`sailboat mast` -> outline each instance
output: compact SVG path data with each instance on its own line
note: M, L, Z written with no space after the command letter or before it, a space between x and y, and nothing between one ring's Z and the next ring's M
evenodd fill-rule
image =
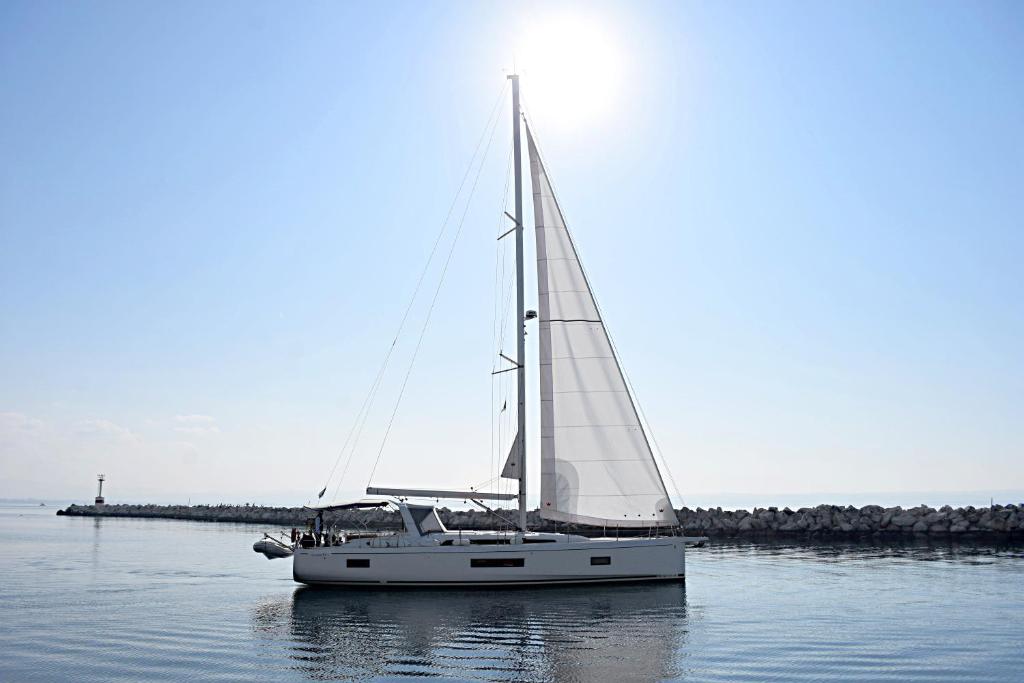
M527 529L526 410L525 308L524 293L524 242L521 158L519 80L518 75L509 75L512 83L513 165L514 165L516 241L517 305L517 360L518 418L519 468L519 526L524 533Z

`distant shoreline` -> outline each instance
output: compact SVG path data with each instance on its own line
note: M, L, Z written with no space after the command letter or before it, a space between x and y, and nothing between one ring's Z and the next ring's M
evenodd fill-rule
M937 509L927 506L909 508L869 505L858 508L851 506L820 505L812 508L756 508L751 512L745 510L701 509L682 508L676 512L685 534L722 538L759 538L763 537L806 538L912 537L981 538L995 540L1024 539L1024 505L996 505L977 508L944 506ZM55 513L64 516L166 519L255 524L283 527L303 527L312 514L309 509L300 507L271 507L247 505L107 505L102 508L73 504ZM341 528L396 529L401 524L397 514L379 509L367 511L340 511L331 513L331 520ZM499 519L482 511L456 511L440 508L441 519L449 529L494 529L508 526ZM531 528L547 531L578 531L586 533L601 531L591 527L583 529L542 519L534 510L530 515Z

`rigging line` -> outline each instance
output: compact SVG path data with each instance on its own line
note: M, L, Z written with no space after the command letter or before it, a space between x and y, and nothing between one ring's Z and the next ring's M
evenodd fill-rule
M668 475L673 487L673 489L681 506L684 501L671 469L668 466L667 461L648 420L642 406L637 393L625 370L620 368L626 382L627 388L635 400L634 404L639 414L641 419L646 426L646 432L651 438L658 456L662 463L662 468ZM617 348L612 338L610 333L607 334L611 343L614 353L618 354Z
M336 485L335 490L332 496L336 498L341 485L344 480L355 452L357 451L358 445L369 418L369 414L376 397L379 393L387 363L396 346L399 336L411 309L412 302L410 302L410 306L406 311L399 329L398 334L393 341L388 353L375 381L370 398L370 407L362 416L362 420L359 424L348 458ZM427 268L431 262L428 260ZM422 274L420 280L422 283Z
M646 438L650 437L649 448L653 441L652 457L656 449L658 452L656 458L660 456L662 463L662 468L667 474L681 503L682 498L675 480L648 421L640 404L639 399L624 367L622 359L608 326L602 322L602 327L617 362L619 372L625 384L632 401L634 411L641 422L641 430ZM536 132L529 124L525 110L522 115L531 135L547 181L555 198L555 203L571 246L575 254L577 262L588 288L598 314L601 319L605 317L579 254L579 249L569 230L563 207L557 200L557 191L544 163L539 138ZM658 468L657 459L655 459L656 470Z
M506 337L508 330L508 325L511 313L511 305L512 295L515 290L515 281L509 277L507 284L507 289L504 279L504 270L501 289L498 293L500 315L500 319L498 325L498 335L496 339L498 349L503 350ZM506 244L504 253L507 255L508 247Z
M500 432L500 425L501 413L496 411L495 407L497 403L496 382L496 377L492 374L490 377L490 404L489 408L490 416L490 441L489 464L489 471L493 476L497 470L497 463L500 459L497 436Z
M360 414L362 414L362 425L364 426L387 367L429 268L455 208L484 140L491 122L505 98L508 83L506 80L502 85L480 137L477 142L466 169L432 246L426 263L420 274L413 292L394 337L371 387L338 455L323 488L327 488L348 445L360 421ZM349 466L362 430L361 426L360 428L332 496L336 496Z
M332 469L324 485L323 489L325 492L333 476L341 457L346 451L358 425L362 422L368 406L378 387L392 349L394 345L393 344L380 368L355 418ZM349 463L346 460L346 465L339 480L343 479ZM337 493L337 487L332 494L332 499L336 499Z
M506 333L507 312L502 310L509 252L511 248L507 241L501 239L499 243L501 266L501 275L494 291L495 301L495 331L494 346L495 350L502 350ZM498 482L498 492L508 492L511 484L499 476L504 460L502 452L511 412L506 409L498 412L497 438L494 450L492 471ZM514 155L514 145L509 143L502 208L505 216L507 213ZM498 394L506 408L511 400L510 389L510 378L503 375L498 377ZM497 230L501 230L504 223L503 217L499 217ZM496 410L496 401L491 409Z
M440 292L449 266L464 225L485 161L496 131L498 121L496 117L486 144L468 195L465 206L449 251L441 271L439 280L430 304L407 370L386 429L376 458L368 480L367 487L371 483L388 438L403 397L408 382Z
M489 411L490 442L489 453L489 471L493 473L495 466L496 449L495 442L495 427L496 417L494 407L496 403L495 396L495 376L491 375L490 380ZM496 289L499 281L500 263L500 248L496 247L495 251L494 272L494 278L493 285ZM497 303L492 304L492 343L496 335L497 313Z
M518 376L514 381L511 375L505 374L500 377L504 391L504 401L515 406L514 410L506 410L505 418L499 438L499 448L501 449L508 438L508 433L516 431L513 427L513 412L518 413L518 404L513 394L518 381ZM515 291L515 278L509 278L507 292L503 294L504 302L501 315L499 348L504 348L504 343L509 330L509 324L512 314L512 297ZM511 491L513 484L510 480L501 480L502 492ZM499 459L501 461L502 456L499 449ZM506 250L511 250L511 246L506 246Z
M336 500L338 492L347 472L353 456L357 449L359 441L368 421L369 413L369 407L363 415L349 454L348 458L332 494L332 498ZM385 365L381 369L376 379L376 383L372 390L372 397L370 401L370 408L379 393L383 378Z
M482 493L481 489L486 486L494 482L497 477L492 477L492 478L476 484L469 487L471 491L478 493Z
M512 314L511 309L512 297L516 289L516 281L509 277L507 293L505 296L505 303L501 321L501 337L500 342L502 346L505 340L505 336L508 331L508 322Z
M508 331L508 324L511 314L511 310L512 296L515 291L515 282L510 279L507 292L504 296L505 303L503 308L500 326L501 335L499 341L499 348L503 348L506 335Z
M501 421L506 410L497 413L498 403L494 396L495 376L491 375L489 380L492 391L490 407L490 472L498 483L498 492L502 493L503 488L501 478L502 456L502 426ZM501 331L499 323L502 296L501 291L505 281L505 265L508 259L508 244L502 241L496 246L495 261L495 272L496 278L494 294L495 300L492 338L493 350L499 350ZM512 162L514 146L510 141L508 157L505 162L505 186L502 192L502 214L498 218L497 230L501 229L504 222L504 216L508 214L509 189L512 179ZM498 381L499 393L502 397L503 410L508 405L508 399L504 397L504 377L499 377ZM495 437L495 424L498 420L497 441ZM492 359L492 368L494 368L494 359Z
M518 407L517 400L513 397L518 381L518 377L513 377L509 374L502 374L499 378L502 394L503 405L514 407L503 412L503 419L499 431L496 468L495 473L499 475L505 459L507 455L503 452L507 441L509 431L512 430L513 415L518 413ZM512 295L515 290L515 277L508 277L507 295L502 291L497 292L500 315L497 344L497 349L503 349L509 330L508 322L510 317ZM499 492L510 492L512 487L511 481L499 478ZM504 244L505 261L503 265L508 265L510 253L515 259L511 244Z
M499 242L496 248L495 274L496 278L494 291L495 297L492 326L492 342L497 343L499 339L499 311L504 287L505 265L508 247L504 242ZM510 145L506 168L505 183L501 209L505 209L508 200L513 152L512 146ZM499 229L504 220L499 217ZM500 278L498 274L500 262Z
M504 267L505 245L499 243L495 249L495 263L494 302L492 314L492 345L497 349L499 308L501 298L499 289L502 285L504 277ZM490 453L490 470L492 474L496 474L500 456L495 440L495 421L500 418L500 414L496 418L495 409L496 405L495 394L495 378L492 373L490 385L490 406L491 410L490 419L491 436ZM514 146L510 145L506 167L506 173L501 207L504 212L507 204L509 191L509 183ZM499 217L499 229L501 225L501 218Z
M515 281L509 277L506 283L505 270L511 246L502 240L502 280L500 289L496 291L499 320L497 324L497 330L496 343L499 350L503 349L506 336L510 311L511 296L515 288ZM508 166L511 172L511 155Z

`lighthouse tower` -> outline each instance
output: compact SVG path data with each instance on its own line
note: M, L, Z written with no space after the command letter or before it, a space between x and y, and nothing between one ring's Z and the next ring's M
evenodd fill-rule
M105 474L98 474L98 491L97 495L95 499L95 507L101 507L105 505L105 502L102 491L105 478Z

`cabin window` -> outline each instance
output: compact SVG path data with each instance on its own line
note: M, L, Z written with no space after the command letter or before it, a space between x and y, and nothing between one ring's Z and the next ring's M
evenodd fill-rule
M521 541L525 544L542 543L553 543L557 541L555 539L543 538L526 538Z
M590 558L590 565L611 565L611 560L610 556L594 556Z
M471 558L470 563L472 568L518 567L524 567L524 558Z
M349 568L369 568L370 564L370 559L346 559L346 566Z
M470 540L470 545L506 545L511 543L511 540L506 538L502 538L498 539L474 539Z

